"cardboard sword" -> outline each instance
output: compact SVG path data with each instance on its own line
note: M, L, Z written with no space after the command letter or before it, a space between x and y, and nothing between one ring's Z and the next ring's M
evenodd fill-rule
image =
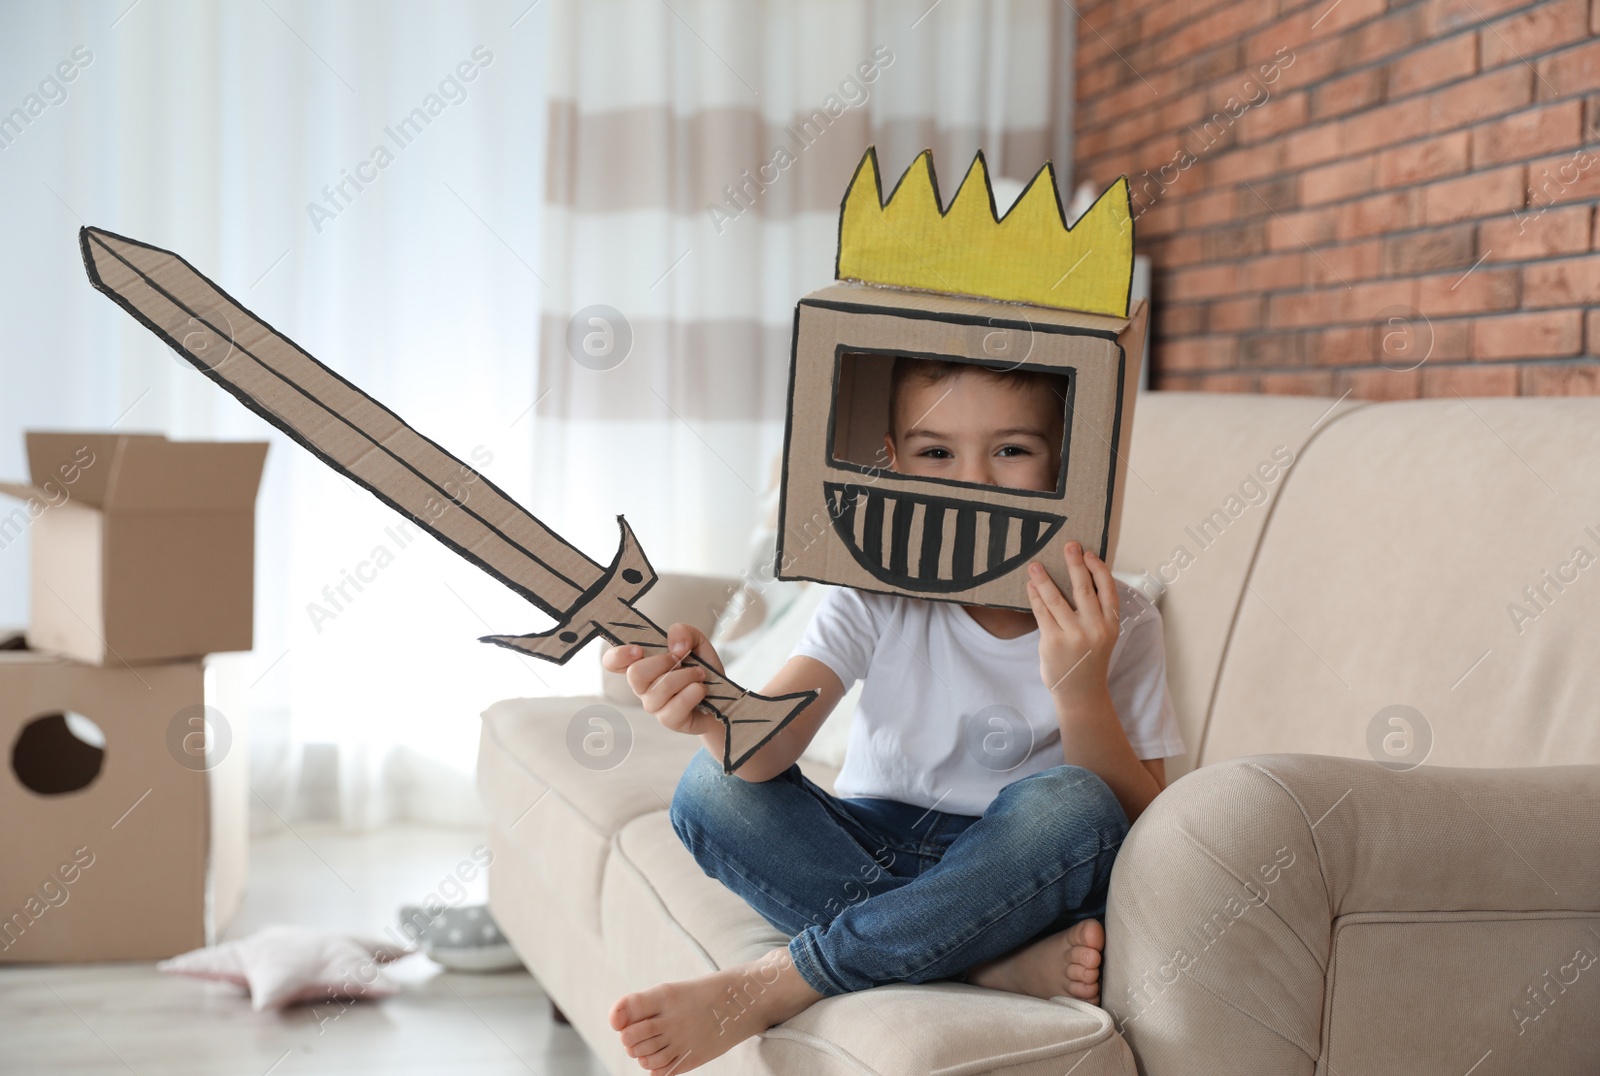
M459 460L253 314L175 253L95 228L80 229L81 252L90 281L198 369L308 450L558 621L556 626L541 633L479 637L561 665L598 635L617 645L636 644L648 650L666 648L665 631L633 606L657 579L627 521L619 514L620 544L610 564L602 567L559 536L482 475ZM705 708L724 725L723 771L733 773L818 695L814 690L769 698L743 689L707 665ZM705 665L691 653L686 662Z

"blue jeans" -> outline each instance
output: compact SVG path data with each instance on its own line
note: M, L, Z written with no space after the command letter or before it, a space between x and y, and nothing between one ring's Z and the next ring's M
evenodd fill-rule
M811 987L826 997L890 983L959 978L971 967L1088 918L1103 918L1111 870L1130 823L1110 788L1087 768L1063 764L1005 785L982 816L951 814L881 798L832 796L802 774L797 763L769 780L755 783L723 772L719 761L703 747L693 757L676 788L669 815L677 835L705 872L742 897L775 928L792 936L788 949L797 970Z

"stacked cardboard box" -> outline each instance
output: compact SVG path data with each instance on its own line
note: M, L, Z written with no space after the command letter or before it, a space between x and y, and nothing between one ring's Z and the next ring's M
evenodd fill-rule
M267 447L266 442L175 442L154 434L28 432L29 484L0 483L0 491L23 502L0 516L0 549L30 533L32 621L26 632L0 632L0 740L7 752L0 782L0 961L159 959L205 944L225 925L243 895L248 781L242 714L224 716L211 706L218 677L206 655L252 647L254 507Z

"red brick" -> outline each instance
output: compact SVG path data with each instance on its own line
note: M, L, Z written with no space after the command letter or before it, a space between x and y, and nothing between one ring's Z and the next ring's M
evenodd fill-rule
M1212 161L1212 180L1216 185L1221 186L1244 182L1271 175L1280 171L1283 145L1280 140L1265 145L1234 149L1220 155Z
M1373 353L1371 328L1367 326L1342 326L1322 330L1309 336L1306 346L1306 358L1308 362L1323 366L1348 366L1371 361Z
M1343 115L1367 109L1383 100L1385 73L1381 67L1371 67L1330 80L1311 91L1310 114L1317 119Z
M1233 218L1235 199L1232 192L1227 190L1221 190L1199 194L1186 200L1183 206L1183 220L1185 228L1198 229L1229 221Z
M1528 62L1540 54L1583 39L1586 35L1588 19L1588 0L1546 0L1519 14L1490 24L1478 32L1483 68L1488 69L1502 64Z
M1345 35L1340 41L1348 43L1349 52L1344 53L1346 65L1375 62L1406 52L1431 39L1426 30L1421 5L1400 6L1391 2L1391 12L1384 17L1367 23L1350 35Z
M1416 50L1394 61L1390 66L1388 80L1388 96L1393 100L1472 75L1477 72L1477 40L1471 33L1456 35Z
M1205 331L1205 303L1179 303L1163 302L1155 306L1153 314L1157 333L1161 338L1173 338L1199 335Z
M1333 387L1332 372L1310 372L1280 373L1262 374L1258 379L1259 391L1263 394L1304 395L1337 397L1338 391Z
M1475 77L1469 80L1433 91L1426 98L1431 107L1430 124L1433 131L1448 130L1520 109L1533 100L1533 69L1519 64Z
M1268 300L1267 323L1274 327L1300 327L1335 324L1340 320L1341 287L1317 290L1292 292L1274 295Z
M1423 194L1421 189L1415 188L1379 194L1338 207L1339 217L1338 237L1347 240L1414 228L1420 225L1423 219Z
M1587 352L1592 355L1600 355L1600 310L1589 310L1586 315L1586 325L1585 332L1587 348Z
M1208 230L1203 233L1202 244L1206 261L1235 261L1265 252L1267 248L1267 224L1263 221L1258 221Z
M1475 226L1471 223L1393 236L1383 240L1383 273L1390 276L1408 276L1448 269L1467 270L1475 261Z
M1237 202L1236 215L1242 219L1248 219L1275 212L1282 212L1299 208L1298 195L1298 174L1287 174L1271 180L1260 180L1235 188Z
M1337 123L1324 123L1288 134L1283 147L1283 165L1289 168L1300 168L1334 159L1342 155L1346 149L1341 138L1341 125Z
M1491 171L1473 173L1462 177L1437 182L1425 188L1425 220L1430 225L1474 218L1487 217L1521 208L1526 198L1523 165L1511 165Z
M1369 324L1383 312L1397 306L1416 308L1419 288L1416 280L1388 280L1357 284L1336 291L1339 303L1339 321L1346 324Z
M1155 367L1165 370L1213 369L1233 366L1237 339L1231 336L1206 336L1156 342L1152 350L1152 362Z
M1564 357L1578 354L1582 347L1582 311L1573 309L1535 313L1525 313L1474 319L1472 347L1474 358L1483 360L1516 359L1534 357Z
M1486 263L1527 260L1586 252L1591 245L1590 222L1592 211L1587 204L1544 210L1536 206L1510 217L1484 221L1479 224L1479 247L1487 254Z
M1431 319L1457 314L1477 314L1493 311L1514 310L1518 305L1520 276L1516 269L1488 269L1481 266L1463 274L1454 273L1420 278L1418 282L1418 309Z
M1319 35L1333 35L1339 31L1384 13L1385 0L1340 0L1336 4L1328 0L1320 0L1311 7L1313 31Z
M1523 160L1539 154L1579 146L1582 136L1582 100L1575 99L1525 111L1472 130L1473 165L1479 168L1506 161Z
M1551 158L1529 162L1527 168L1528 202L1529 208L1581 201L1593 201L1600 198L1600 149L1585 148Z
M1443 362L1465 361L1471 357L1471 332L1473 317L1461 317L1451 319L1430 319L1428 325L1433 337L1427 356L1430 361Z
M1432 0L1428 7L1425 23L1427 33L1433 37L1440 37L1454 30L1481 26L1484 20L1513 9L1525 6L1529 0Z
M1232 294L1236 291L1237 276L1235 266L1231 265L1207 266L1173 271L1170 276L1168 299L1177 300L1208 298Z
M1259 368L1270 367L1301 366L1304 362L1304 343L1308 334L1296 331L1285 332L1249 333L1240 338L1239 362L1242 366Z
M1300 251L1255 258L1245 263L1240 270L1241 290L1265 292L1298 287L1305 283L1304 255Z
M1587 44L1539 59L1537 63L1538 80L1537 91L1541 100L1570 96L1591 91L1600 83L1600 40L1593 40Z
M1237 121L1240 130L1239 139L1242 144L1259 142L1292 128L1304 125L1307 119L1307 95L1302 91L1297 91L1289 95L1277 97L1243 114Z
M1207 316L1207 328L1214 333L1229 333L1258 328L1261 323L1263 301L1259 296L1211 303Z
M1336 74L1348 65L1347 38L1325 38L1300 45L1291 50L1281 50L1254 69L1261 71L1263 80L1274 78L1270 85L1275 92L1281 93L1319 83ZM1274 73L1273 64L1279 65Z
M1086 102L1103 93L1122 85L1125 80L1137 77L1113 57L1108 57L1107 61L1080 70L1077 80L1077 101Z
M1155 265L1165 267L1179 267L1193 264L1204 260L1202 240L1200 236L1189 233L1180 233L1163 238L1158 244L1153 242L1147 247Z
M1357 243L1320 247L1314 255L1308 254L1305 261L1305 268L1309 282L1319 284L1331 284L1348 283L1375 277L1381 273L1382 245L1377 239Z
M1375 157L1367 156L1341 161L1305 172L1300 176L1299 201L1304 207L1346 200L1368 192L1372 189L1375 170Z
M1579 363L1545 364L1524 364L1519 367L1521 375L1521 394L1528 396L1587 396L1600 395L1600 363L1584 361Z
M1600 304L1600 254L1585 257L1528 264L1523 270L1524 307L1531 308L1595 305Z
M1405 370L1395 370L1380 367L1335 371L1333 390L1336 395L1348 394L1352 398L1378 401L1420 398L1422 389L1422 373L1420 368Z
M1207 392L1245 394L1256 394L1256 379L1252 376L1244 374L1224 373L1186 372L1154 376L1152 387L1159 391L1184 392Z
M1382 151L1379 155L1377 181L1380 187L1404 186L1462 172L1467 168L1471 139L1467 131L1460 131Z
M1494 397L1515 396L1519 394L1518 366L1513 364L1482 367L1426 364L1421 368L1423 375L1423 392L1425 397L1436 398L1453 396Z
M1317 209L1274 215L1268 222L1268 250L1280 251L1320 245L1331 241L1337 233L1341 214L1340 209Z
M1430 129L1433 107L1431 98L1415 97L1347 117L1342 125L1343 153L1354 154L1406 141L1427 133Z
M1214 44L1243 35L1247 31L1270 20L1275 11L1274 0L1243 0L1218 9L1197 19L1191 19L1179 32L1163 36L1157 54L1162 65L1174 63Z

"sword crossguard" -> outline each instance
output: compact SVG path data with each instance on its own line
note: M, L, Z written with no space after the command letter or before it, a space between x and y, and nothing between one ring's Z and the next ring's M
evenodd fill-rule
M657 651L666 648L666 632L632 604L652 587L658 578L626 520L618 515L621 538L616 555L599 580L576 600L559 625L544 632L521 635L489 635L479 639L517 650L561 665L597 636L619 646L632 644ZM699 706L717 716L725 726L723 773L733 773L819 695L813 690L769 698L746 690L691 653L683 662L706 668L706 695Z

